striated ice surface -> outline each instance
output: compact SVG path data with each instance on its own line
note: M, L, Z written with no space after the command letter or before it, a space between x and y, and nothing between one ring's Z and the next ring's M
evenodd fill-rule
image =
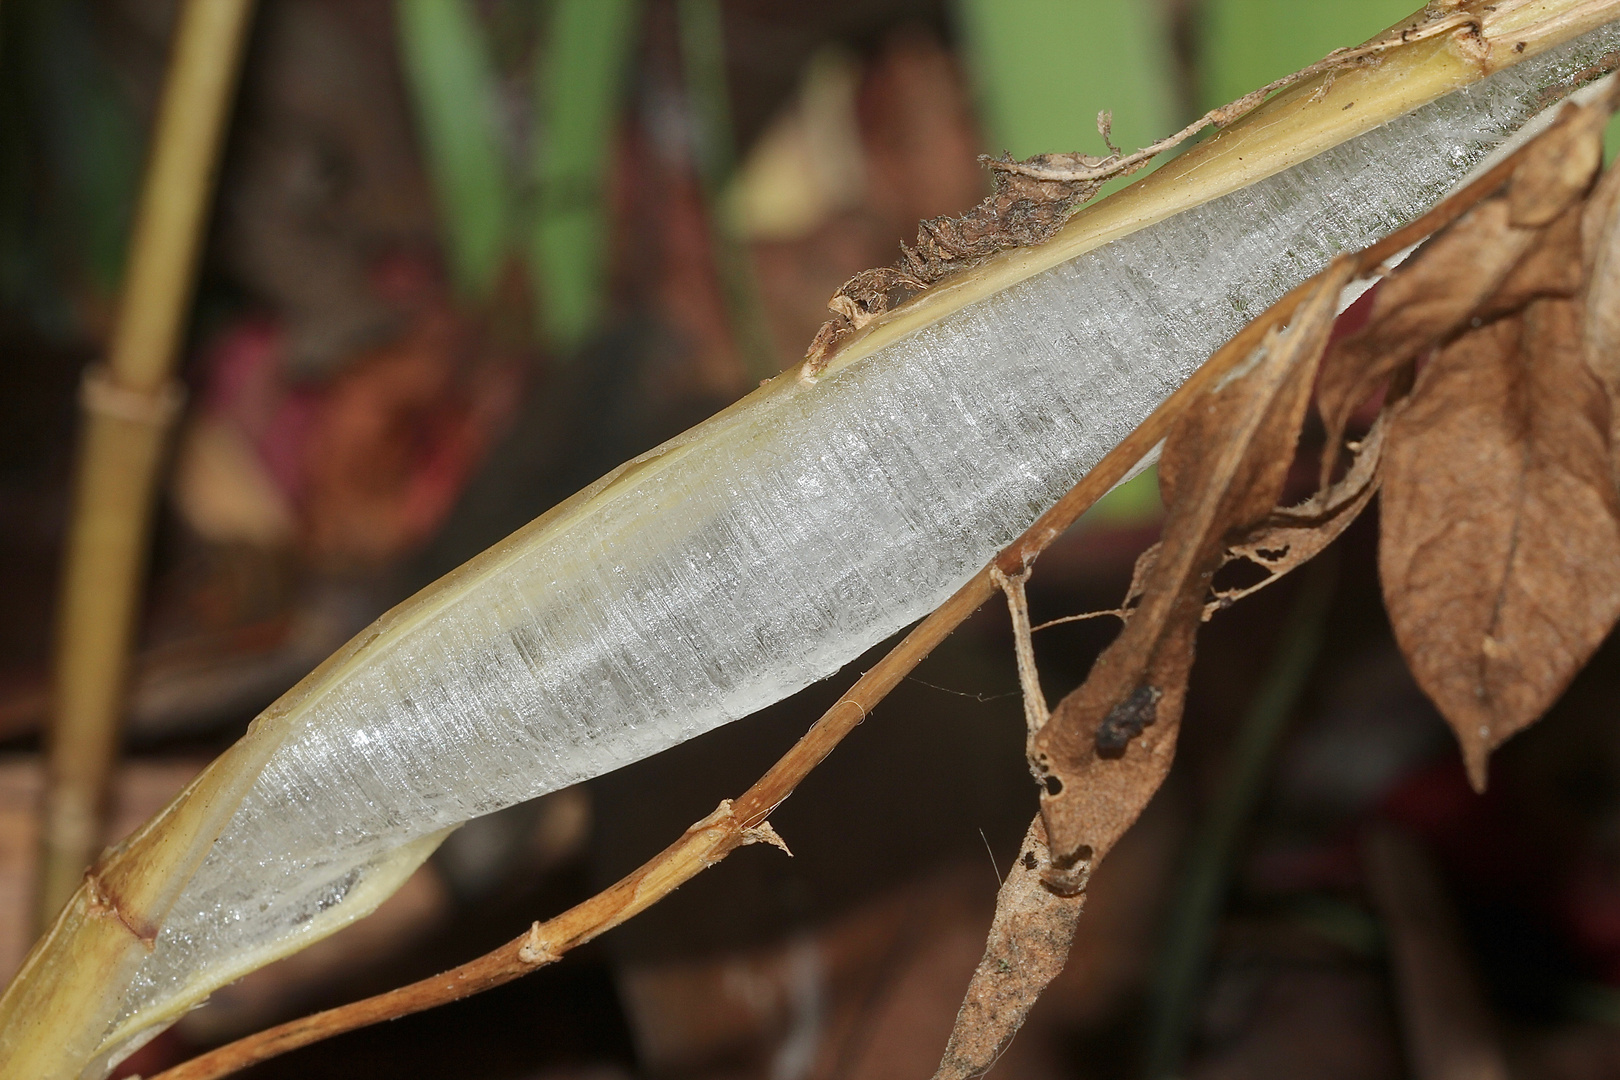
M404 842L618 767L757 710L828 674L943 600L1092 466L1223 341L1300 279L1418 215L1545 102L1542 91L1620 45L1617 23L1557 51L1489 78L1278 175L1047 270L749 415L708 458L638 473L583 519L529 548L433 619L375 646L367 663L312 702L306 723L274 756L174 909L125 1002L125 1016L165 1001L200 973L229 970L236 955L299 932Z

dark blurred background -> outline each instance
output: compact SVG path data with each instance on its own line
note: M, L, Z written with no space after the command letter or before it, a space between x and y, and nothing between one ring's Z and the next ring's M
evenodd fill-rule
M1114 141L1128 148L1403 17L1411 0L824 0L262 0L252 28L182 364L189 402L169 460L140 629L110 841L156 810L263 707L381 612L614 466L721 408L801 357L835 287L856 271L891 261L920 218L964 211L988 190L980 152L1103 151L1095 115L1112 109ZM1179 764L1146 815L1096 876L1072 960L994 1073L1005 1077L1450 1078L1433 1063L1477 1053L1477 1077L1620 1077L1620 674L1608 646L1549 717L1498 755L1488 795L1471 794L1448 733L1403 668L1379 604L1371 514L1319 565L1219 616L1203 633ZM473 1000L335 1040L252 1070L251 1077L852 1078L930 1075L981 948L997 886L1034 808L1006 614L991 604L953 637L772 818L796 855L748 848L626 927L530 978ZM5 0L0 6L0 698L0 975L8 976L27 949L51 641L82 370L104 354L176 10L170 0ZM749 719L581 787L468 824L372 919L223 991L125 1066L150 1072L247 1030L429 974L493 946L627 872L760 773L851 680L843 675ZM1031 591L1037 619L1115 607L1160 514L1151 473L1117 492L1042 559ZM1043 631L1037 645L1051 697L1075 686L1116 625L1102 618ZM1261 691L1293 665L1309 676L1279 707Z

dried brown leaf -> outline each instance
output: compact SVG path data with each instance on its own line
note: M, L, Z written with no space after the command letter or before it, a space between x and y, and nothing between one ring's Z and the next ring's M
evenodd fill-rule
M964 1080L987 1072L1025 1021L1031 1007L1048 984L1063 970L1084 904L1083 889L1066 896L1054 891L1042 878L1051 863L1042 819L1037 815L1027 831L1018 858L1001 886L985 952L972 978L934 1080Z
M1356 449L1351 467L1340 480L1296 506L1276 510L1256 528L1227 547L1224 562L1245 559L1269 571L1268 576L1244 588L1217 591L1213 599L1207 602L1203 618L1207 621L1216 612L1268 586L1321 553L1358 518L1380 486L1382 453L1387 422L1382 414Z
M1615 418L1620 420L1620 410L1613 407L1620 399L1620 170L1610 169L1600 180L1586 204L1581 223L1582 262L1587 275L1584 311L1583 344L1587 364L1608 393ZM1620 442L1611 428L1611 448L1620 453ZM1615 475L1620 478L1620 465L1616 465Z
M1544 297L1572 297L1580 292L1586 279L1579 257L1584 202L1577 202L1543 231L1528 251L1495 291L1471 317L1470 324L1483 323L1520 310L1532 300Z
M1324 359L1318 394L1319 407L1328 435L1323 465L1324 476L1337 459L1338 447L1348 418L1383 380L1457 331L1506 279L1537 239L1539 230L1513 226L1507 199L1499 195L1483 202L1428 243L1379 286L1366 326L1335 344Z
M1271 512L1282 489L1340 293L1354 268L1347 258L1334 263L1299 308L1287 333L1270 333L1246 363L1191 403L1168 437L1160 464L1161 485L1168 509L1160 552L1146 571L1142 599L1119 636L1099 658L1085 683L1063 700L1030 743L1030 763L1046 787L1041 800L1057 873L1077 873L1111 846L1136 818L1162 780L1172 760L1197 628L1213 574L1231 537L1246 532Z
M1265 578L1246 587L1215 591L1204 605L1203 620L1272 584L1320 554L1359 517L1381 484L1380 465L1387 417L1382 413L1364 439L1352 447L1354 454L1351 466L1340 480L1296 506L1277 509L1252 530L1230 544L1222 556L1222 567L1241 558L1269 571ZM1155 543L1138 556L1126 598L1118 611L1096 612L1125 618L1141 597L1162 545Z
M1605 108L1571 106L1560 122L1531 144L1503 190L1485 200L1436 236L1385 280L1376 295L1367 325L1336 344L1324 359L1317 400L1329 436L1322 466L1324 486L1337 455L1344 428L1354 410L1399 368L1442 345L1471 324L1520 305L1534 295L1572 293L1576 286L1561 255L1578 226L1566 213L1579 205L1601 165L1602 135L1609 114Z
M1550 129L1531 145L1521 166L1515 171L1507 190L1514 226L1543 228L1551 224L1578 200L1585 196L1603 163L1603 137L1612 104L1599 103L1586 108L1572 103L1565 106L1561 124Z
M1411 398L1396 410L1385 453L1380 560L1385 600L1397 638L1419 683L1459 736L1473 785L1483 789L1489 751L1543 714L1608 632L1620 611L1620 501L1610 474L1610 409L1608 395L1582 359L1582 307L1579 300L1534 300L1522 316L1504 318L1467 334L1439 353L1423 372Z

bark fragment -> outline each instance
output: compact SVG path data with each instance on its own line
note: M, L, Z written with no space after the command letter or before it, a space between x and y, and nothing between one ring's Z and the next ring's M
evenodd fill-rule
M1070 180L1039 179L1000 169L993 172L993 193L961 217L944 216L920 222L915 245L901 245L902 256L894 266L865 270L845 282L827 303L834 317L822 325L806 354L805 371L811 377L822 371L837 343L906 299L948 276L1002 250L1042 243L1053 236L1074 209L1091 199L1112 175L1126 175L1146 165L1145 160L1098 179ZM1117 152L1107 159L1078 155L1038 155L1021 164L1043 165L1056 158L1082 160L1087 166L1102 167L1119 157Z

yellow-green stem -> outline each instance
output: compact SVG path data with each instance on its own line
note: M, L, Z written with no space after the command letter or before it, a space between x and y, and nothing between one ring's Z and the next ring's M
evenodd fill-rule
M147 549L155 489L163 452L181 395L171 376L193 290L196 262L252 0L189 0L182 8L136 222L126 283L107 363L89 372L82 393L83 415L58 624L37 909L37 925L46 926L72 894L103 838L106 790L116 752L132 634Z

